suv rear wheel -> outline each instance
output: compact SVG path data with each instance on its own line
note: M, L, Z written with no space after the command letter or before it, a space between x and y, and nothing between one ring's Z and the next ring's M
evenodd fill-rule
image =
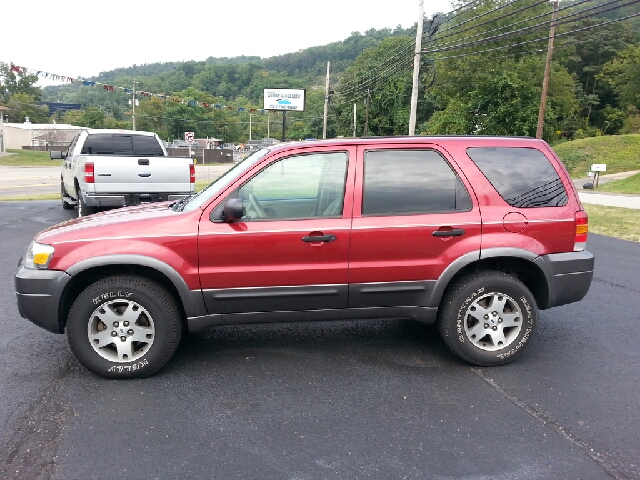
M98 281L89 286L77 297L69 313L66 331L71 348L85 367L100 376L118 378L140 378L153 374L169 360L177 348L181 336L182 326L179 309L170 293L157 283L143 278L130 276L113 276Z
M480 366L492 366L507 363L521 354L534 335L538 318L538 309L531 293L523 283L513 276L497 271L485 271L471 274L458 280L445 295L439 310L438 321L441 335L452 352L469 363Z

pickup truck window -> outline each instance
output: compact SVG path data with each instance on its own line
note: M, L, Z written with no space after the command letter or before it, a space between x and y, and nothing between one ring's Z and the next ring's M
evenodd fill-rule
M80 135L76 135L71 142L67 150L67 156L70 156L74 154L74 152L78 139Z
M155 136L142 135L110 134L93 134L88 136L85 141L81 153L82 154L136 156L164 156L164 152Z
M364 178L362 215L392 215L468 211L471 207L470 197L461 181L443 157L434 150L390 150L366 151L364 161Z

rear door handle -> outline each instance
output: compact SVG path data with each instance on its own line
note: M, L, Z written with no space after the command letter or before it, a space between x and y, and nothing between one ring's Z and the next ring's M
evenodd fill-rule
M462 229L440 229L433 232L432 235L437 237L441 237L460 236L464 234L466 232Z
M302 241L307 242L331 242L336 240L337 238L335 235L331 234L324 234L326 235L318 236L306 236L302 237Z

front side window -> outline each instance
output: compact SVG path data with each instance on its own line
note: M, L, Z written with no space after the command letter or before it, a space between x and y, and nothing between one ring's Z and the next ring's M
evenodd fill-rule
M380 216L410 214L468 211L471 207L471 199L462 182L444 158L434 150L381 150L366 152L364 160L364 180L362 214Z
M529 148L493 147L495 148L467 148L467 154L472 160L505 201L511 206L522 208L562 206L567 205L568 197L563 183L556 171L547 158L540 150Z
M321 217L342 217L348 157L346 152L319 153L291 156L273 163L261 171L231 195L242 199L245 210L243 221L274 219L297 219Z

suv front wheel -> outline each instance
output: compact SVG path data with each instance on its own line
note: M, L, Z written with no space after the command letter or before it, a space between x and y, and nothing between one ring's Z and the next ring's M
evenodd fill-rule
M474 273L461 278L446 292L439 309L438 320L441 335L452 352L467 362L480 366L493 366L507 363L519 356L531 340L536 329L538 317L538 311L535 300L526 286L514 276L499 271L485 271Z
M97 281L85 289L74 302L69 313L66 329L71 348L83 365L100 376L115 378L141 378L152 374L162 367L173 355L181 338L182 324L179 308L171 294L159 284L141 277L127 276L113 276Z

